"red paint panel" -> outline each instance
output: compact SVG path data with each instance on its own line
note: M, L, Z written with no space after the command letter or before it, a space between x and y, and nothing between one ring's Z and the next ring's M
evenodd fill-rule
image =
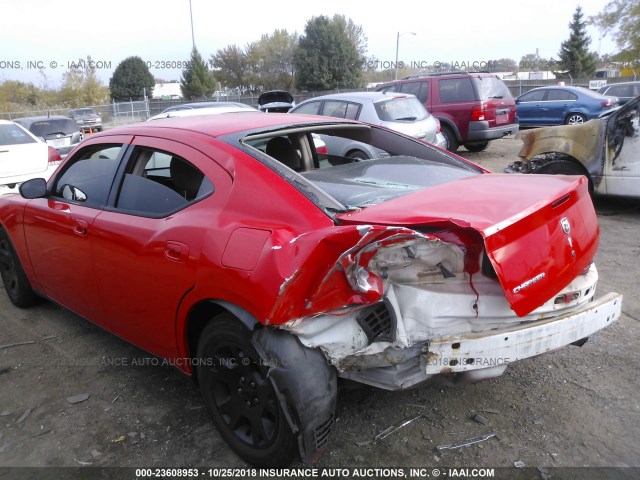
M262 252L264 246L271 233L269 230L261 230L249 228L239 228L233 231L223 254L222 260L222 264L227 267L250 271L254 269Z
M486 249L510 304L519 316L525 315L545 302L563 288L592 261L596 253L599 234L596 215L587 190L587 180L583 177L552 175L508 175L492 174L471 177L425 190L356 212L340 215L340 219L346 223L396 225L416 228L422 226L455 226L474 229L483 237ZM571 234L564 234L561 223L565 217L571 226Z

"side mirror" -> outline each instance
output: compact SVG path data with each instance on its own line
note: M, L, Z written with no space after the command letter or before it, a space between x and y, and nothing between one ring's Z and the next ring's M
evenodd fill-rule
M27 199L44 198L47 194L47 188L46 181L42 178L35 178L27 181L23 183L19 186L19 191L22 197Z
M65 184L62 188L62 197L68 200L72 200L80 202L85 202L87 198L85 193L80 189L69 184Z

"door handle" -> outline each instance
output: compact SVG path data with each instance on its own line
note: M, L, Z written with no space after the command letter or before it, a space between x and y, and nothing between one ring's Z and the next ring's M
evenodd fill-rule
M74 220L73 227L73 233L80 236L84 236L87 234L88 230L88 224L86 221L82 220Z
M180 263L184 263L188 258L189 252L189 248L187 245L180 242L172 241L167 241L165 245L164 251L164 255L168 260Z

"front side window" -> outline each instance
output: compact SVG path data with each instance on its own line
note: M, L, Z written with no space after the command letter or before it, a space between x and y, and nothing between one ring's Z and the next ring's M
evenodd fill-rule
M185 159L167 152L145 148L139 148L133 152L132 159L123 180L116 204L117 209L141 216L162 217L177 211L211 194L215 190L212 182L197 168Z
M88 147L78 155L74 156L73 162L67 165L55 182L52 195L69 201L76 202L95 208L102 208L106 205L108 197L119 162L122 145L102 145L98 147Z
M423 81L418 82L408 82L401 85L400 91L403 93L407 93L416 96L421 103L425 103L428 98L428 94L427 83Z

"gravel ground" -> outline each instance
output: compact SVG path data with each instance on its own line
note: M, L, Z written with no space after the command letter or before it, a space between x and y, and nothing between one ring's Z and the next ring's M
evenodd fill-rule
M345 388L340 392L336 421L328 451L320 462L320 467L512 467L516 461L538 469L531 478L544 478L549 467L640 467L640 379L639 374L640 305L637 273L640 269L640 215L638 202L602 200L596 202L601 228L601 244L597 259L600 294L615 290L625 295L622 319L591 338L583 347L569 347L554 353L512 364L501 378L463 387L426 387L404 392L388 392L365 387ZM212 425L195 386L175 369L157 362L133 365L147 354L50 302L25 311L12 306L2 291L0 299L0 478L27 478L7 467L98 466L163 467L190 466L247 467L225 445ZM520 143L512 138L493 142L485 152L473 153L461 149L459 154L496 172L515 159ZM439 450L435 447L493 432L495 436L483 442L454 450ZM376 434L411 420L383 440L374 441ZM1 345L30 342L7 349ZM557 473L550 478L566 478Z

